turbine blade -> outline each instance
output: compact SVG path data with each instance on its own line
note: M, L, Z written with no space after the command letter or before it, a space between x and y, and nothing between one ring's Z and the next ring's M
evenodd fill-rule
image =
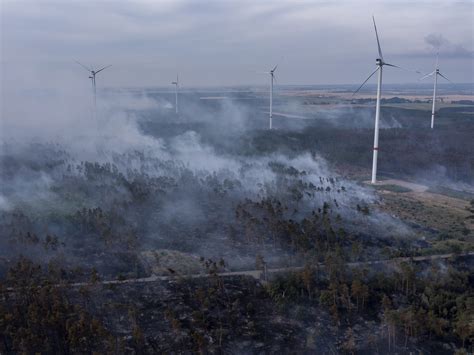
M383 63L383 65L387 65L388 66L393 67L406 71L419 74L424 74L418 70L409 69L395 65L388 63Z
M431 73L425 75L420 78L419 79L419 80L423 80L428 77L432 76L436 71L432 71Z
M377 67L375 71L370 74L367 78L358 88L355 92L353 92L352 96L354 96L366 83L379 69L379 67Z
M99 73L99 72L104 70L112 66L113 65L109 65L107 66L106 66L96 71L95 74Z
M277 69L278 65L279 64L275 65L275 66L272 70L273 72Z
M383 65L387 65L388 66L397 68L402 69L404 68L399 67L399 66L387 63L383 63Z
M74 61L85 69L90 72L92 71L92 69L87 67L76 60L74 60Z
M383 57L380 44L379 38L376 25L374 16L372 16L373 18L374 27L377 41L378 49L379 56L382 60L383 62Z
M439 72L437 73L446 80L450 82L451 83L453 82Z
M438 69L439 65L439 52L437 52L436 59L435 69Z

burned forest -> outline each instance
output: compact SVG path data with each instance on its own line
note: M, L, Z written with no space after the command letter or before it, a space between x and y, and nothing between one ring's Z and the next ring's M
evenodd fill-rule
M471 39L468 35L472 4L444 1L391 4L389 0L335 3L281 0L256 4L248 0L204 1L198 5L191 1L69 2L25 0L21 2L7 1L2 9L0 152L0 354L472 354L474 343L474 109Z

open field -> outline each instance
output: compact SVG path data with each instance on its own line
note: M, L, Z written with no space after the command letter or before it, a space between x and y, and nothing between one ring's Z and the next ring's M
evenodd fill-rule
M411 223L419 229L419 236L431 245L428 249L438 252L450 250L457 251L457 250L470 251L474 250L474 219L469 218L472 214L467 210L471 205L469 201L457 198L447 196L436 193L429 192L425 186L399 181L389 180L381 182L381 189L378 190L382 200L381 208L405 221ZM410 188L410 191L394 191L394 189L383 189L384 185L389 181L396 186L400 186L404 188Z
M354 97L350 91L346 92L329 92L326 90L320 90L296 91L286 90L279 93L280 96L299 97L303 97L307 99L329 99L343 101L350 101L356 99L375 99L375 93L359 93ZM423 101L432 100L432 94L421 94L398 92L389 90L384 92L384 98L398 97L399 98L412 101L419 100ZM439 100L446 104L450 104L454 101L467 100L474 101L474 95L472 93L458 94L451 94L439 93ZM416 107L421 109L427 107L426 105Z

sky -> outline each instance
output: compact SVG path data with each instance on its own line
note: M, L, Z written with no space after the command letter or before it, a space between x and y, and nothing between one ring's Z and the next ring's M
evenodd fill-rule
M179 71L182 87L250 85L264 85L268 79L259 71L266 71L278 63L277 78L279 84L305 85L320 84L359 84L374 70L377 50L372 18L375 14L384 58L387 62L428 73L433 70L437 46L440 53L440 66L442 73L456 83L474 83L474 1L436 0L386 1L252 0L138 0L133 1L63 0L1 0L1 73L2 90L66 87L89 84L88 73L73 60L95 68L112 65L97 76L98 85L105 87L145 87L168 86ZM414 83L420 77L411 72L388 68L384 72L384 83Z

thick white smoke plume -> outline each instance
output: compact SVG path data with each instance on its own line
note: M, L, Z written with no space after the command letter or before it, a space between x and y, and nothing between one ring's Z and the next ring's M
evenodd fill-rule
M5 127L1 152L3 188L0 197L0 211L22 210L36 216L72 214L83 208L114 207L114 203L126 203L131 200L130 183L144 178L147 185L169 180L179 185L171 195L158 198L152 203L159 207L147 211L150 220L138 222L149 238L173 244L173 233L159 228L175 228L181 224L185 226L181 234L219 222L224 226L235 217L233 210L238 201L278 198L293 208L292 217L299 220L328 204L335 215L341 216L344 224L356 232L379 237L407 236L411 231L398 220L375 210L368 216L363 216L355 206L375 203L377 199L372 190L336 175L322 157L308 152L294 156L277 153L266 154L256 153L250 154L222 152L203 138L203 129L213 130L213 134L225 133L219 143L225 144L227 140L238 140L249 132L247 111L228 100L211 112L194 101L191 115L186 117L175 116L172 104L163 98L125 91L104 93L98 97L97 125L90 112L90 98L65 93L33 97L23 108L20 102L12 100L5 111ZM95 169L109 169L125 177L120 186L110 182L93 180L90 187L85 162L98 165ZM212 194L215 203L220 186L224 186L221 209L224 220L219 221L209 220L206 202L207 194ZM213 242L194 242L194 251L206 256L206 248L216 248L230 253L228 246L224 248L223 235L212 235L222 230L218 228L209 232ZM67 183L76 179L82 180L80 189L97 189L86 201L83 194ZM145 132L140 124L145 119L158 125L156 134ZM203 121L208 128L192 129L192 125ZM183 129L170 133L164 132L170 127ZM199 185L183 186L188 181ZM111 188L110 197L104 192Z

